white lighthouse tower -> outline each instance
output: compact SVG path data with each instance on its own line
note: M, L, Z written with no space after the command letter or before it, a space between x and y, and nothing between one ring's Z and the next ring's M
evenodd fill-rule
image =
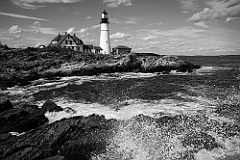
M105 10L102 12L101 23L100 21L101 27L100 42L100 46L103 50L103 54L109 54L111 53L110 46L109 30L109 26L108 15L106 11Z

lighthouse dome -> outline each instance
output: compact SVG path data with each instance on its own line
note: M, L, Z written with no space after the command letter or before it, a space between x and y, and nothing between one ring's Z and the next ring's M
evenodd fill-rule
M106 18L107 20L108 16L108 13L104 10L102 13L102 18Z

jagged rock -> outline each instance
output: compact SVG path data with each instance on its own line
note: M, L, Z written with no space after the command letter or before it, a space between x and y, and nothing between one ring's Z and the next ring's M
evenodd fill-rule
M0 99L0 113L1 113L7 110L13 109L13 106L11 102L7 99Z
M44 109L46 111L52 112L56 112L63 111L63 109L54 102L50 100L46 100L44 104L42 105L42 109Z
M35 80L41 78L50 78L66 76L79 75L96 75L102 73L127 72L160 72L169 73L169 71L174 70L185 72L190 72L194 69L200 67L181 60L177 57L173 56L153 56L150 54L143 57L141 55L133 53L119 56L113 55L94 55L87 53L81 53L81 54L68 50L49 51L46 57L39 53L39 51L30 52L26 50L17 50L14 52L10 52L5 54L1 57L4 62L0 67L0 68L4 68L0 72L0 80L5 83L6 87L17 85L15 84L24 85L28 85L30 81ZM30 57L34 57L33 59L29 58ZM48 59L51 57L51 61ZM72 60L69 62L70 58Z
M104 153L108 137L111 133L115 122L115 120L106 120L104 116L91 115L87 117L75 117L68 119L64 119L51 124L42 126L30 132L28 132L21 136L10 139L4 142L0 146L0 159L4 160L11 159L17 160L24 159L32 160L35 159L46 159L57 158L57 157L65 159L76 160L85 160L89 159L92 155L97 154Z
M0 126L1 126L0 130L0 134L10 132L16 132L20 133L28 131L37 127L44 124L44 123L48 122L48 119L47 119L44 114L46 112L38 108L38 106L32 105L25 105L20 108L16 109L11 109L6 111L1 114L0 115Z

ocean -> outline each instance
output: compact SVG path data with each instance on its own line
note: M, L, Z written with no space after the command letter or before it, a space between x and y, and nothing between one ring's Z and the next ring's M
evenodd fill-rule
M240 160L240 56L182 56L179 58L203 66L191 73L183 73L172 71L168 74L154 73L116 73L102 74L95 76L83 76L63 77L51 79L39 79L26 86L16 86L8 89L5 93L13 103L17 104L24 101L41 106L48 99L52 100L58 105L64 108L72 108L74 112L65 111L50 113L45 113L50 123L66 118L77 116L87 116L93 114L103 115L108 119L115 119L121 122L116 128L116 132L108 141L107 152L100 155L93 155L91 159L152 160L188 160L192 159L201 160ZM165 122L157 123L156 120L166 118Z

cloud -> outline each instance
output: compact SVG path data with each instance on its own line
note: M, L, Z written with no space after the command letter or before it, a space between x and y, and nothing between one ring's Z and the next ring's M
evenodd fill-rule
M110 21L111 23L122 24L137 24L139 20L143 19L142 18L134 17L129 17L117 16L121 18L111 18Z
M17 25L13 25L13 26L8 29L9 30L4 30L0 32L0 38L3 39L7 40L16 45L19 47L20 46L20 42L22 38L21 34L23 31L24 30Z
M131 0L104 0L103 3L105 4L106 2L107 7L114 8L118 7L122 5L123 6L131 6L132 4Z
M164 23L160 22L158 23L152 23L148 24L149 26L156 25L162 25Z
M145 41L152 40L153 40L157 38L156 36L150 35L144 38L141 39Z
M85 33L89 31L90 30L94 30L98 28L100 28L101 25L99 24L95 25L93 25L90 27L83 28L78 31L80 33Z
M78 31L79 33L83 33L87 32L89 28L87 27L88 28L83 28Z
M14 25L8 29L8 33L13 34L18 34L23 32L23 29L21 28L17 25Z
M195 22L210 20L215 19L220 19L226 17L236 16L240 14L240 5L238 5L233 7L222 9L224 10L218 10L207 8L206 8L202 11L194 14L194 15L187 20Z
M136 32L144 32L149 34L150 35L155 35L153 36L159 35L157 36L173 37L177 37L181 36L189 38L197 38L201 36L201 33L205 33L206 31L207 30L198 29L191 27L183 27L181 28L180 28L173 30L160 31L155 29L151 30L139 30Z
M208 24L207 26L205 22L200 21L193 24L196 26L205 28L209 28Z
M60 31L58 29L52 28L45 28L41 27L39 28L40 32L40 33L45 34L51 34L55 35L59 33Z
M22 8L27 9L37 9L42 7L46 7L47 6L39 5L32 5L38 3L42 4L47 3L71 3L82 2L82 0L11 0L12 3Z
M69 34L70 34L74 33L75 29L75 27L72 27L68 29L65 31Z
M209 7L212 2L217 1L215 0L178 0L181 4L183 12L184 13L189 13L189 11L200 11L202 8Z
M99 24L95 25L94 25L89 28L92 30L96 30L94 29L100 28L101 25Z
M33 25L36 26L40 26L40 22L39 21L35 21Z
M86 19L92 19L92 17L91 16L87 16Z
M240 22L240 17L229 17L224 21L227 22Z
M120 21L120 19L116 18L112 18L109 20L111 23L114 23L119 24L124 22Z
M188 21L195 22L211 20L216 19L220 19L228 17L240 17L240 1L238 0L224 0L219 2L217 1L211 1L211 4L209 1L208 6L210 6L203 9L203 10L194 14L193 15L193 16L188 19Z
M18 14L12 13L0 12L0 16L1 15L17 18L26 19L36 20L41 21L50 21L47 19L40 18L29 16Z
M127 20L123 21L127 24L137 24L138 22L137 23L138 18L133 17L131 18L127 18Z
M122 32L117 32L117 33L110 35L110 39L120 39L129 38L132 36L130 34L120 33Z
M53 28L48 28L42 27L40 23L37 21L33 23L34 24L29 26L26 28L22 30L25 32L29 32L39 34L46 34L55 35L59 33L60 32L61 32L60 30Z

